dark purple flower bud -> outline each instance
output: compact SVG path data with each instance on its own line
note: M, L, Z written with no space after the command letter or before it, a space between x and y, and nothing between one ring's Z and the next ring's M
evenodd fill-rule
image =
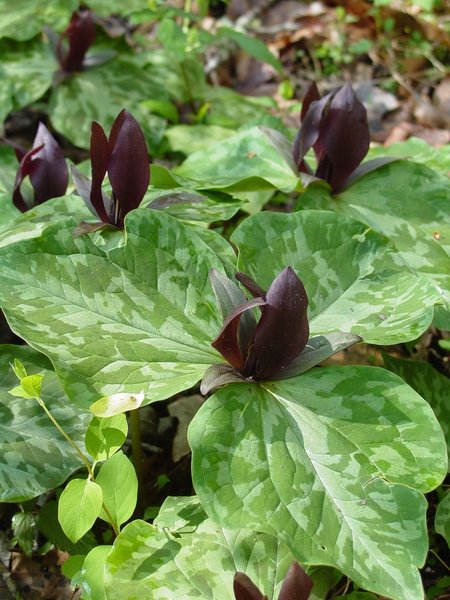
M246 275L239 273L235 276L255 297L235 307L226 319L223 327L212 344L233 367L246 377L256 380L262 380L277 376L294 360L298 357L305 347L309 337L309 326L307 316L308 299L304 286L293 270L288 266L274 280L266 293L252 280ZM259 321L252 326L252 332L245 331L245 336L240 329L242 314L259 306L262 315Z
M278 600L308 600L314 583L297 561L293 561L286 575L281 588Z
M300 172L312 173L304 158L309 149L313 148L317 162L317 167L314 174L329 183L334 194L343 189L347 181L366 155L370 144L370 135L366 111L363 105L357 98L350 84L347 84L338 90L321 98L314 83L308 91L305 97L301 115L302 123L293 145L293 157Z
M63 196L66 192L68 183L68 171L63 152L44 124L40 123L34 140L32 149L28 151L19 145L6 140L6 143L14 148L16 156L20 163L16 176L13 191L13 202L17 208L23 212L52 198ZM21 189L21 184L28 175L35 197L28 199L24 198Z
M235 598L237 600L267 600L267 596L263 596L257 587L251 580L248 576L241 572L236 572L233 583L233 587Z
M95 25L92 17L92 13L88 10L82 10L73 12L69 25L61 35L56 47L56 54L62 70L68 73L76 72L82 70L86 53L95 40L96 34Z
M102 127L96 122L92 122L90 150L92 180L90 181L75 170L72 171L76 187L90 209L103 223L123 228L125 216L132 210L138 207L144 196L148 187L150 179L150 171L148 153L143 133L138 123L131 114L123 109L114 122L108 139ZM112 189L112 195L110 199L102 190L102 184L107 172Z

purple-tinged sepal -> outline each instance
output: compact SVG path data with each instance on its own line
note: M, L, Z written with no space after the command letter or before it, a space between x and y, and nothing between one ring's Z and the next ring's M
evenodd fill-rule
M313 582L298 562L293 561L283 581L280 592L278 596L278 600L309 600L313 586ZM247 575L241 572L236 572L233 582L233 589L236 600L267 600L268 596L264 595Z
M332 193L338 193L344 188L352 174L367 154L370 143L370 134L366 111L362 103L358 99L349 83L339 89L320 98L314 83L306 94L302 110L302 123L293 145L293 157L299 171L315 176L329 183ZM312 147L314 151L317 164L314 173L305 160L306 154Z
M41 204L50 199L62 196L66 193L68 182L68 171L63 152L44 124L40 123L33 143L33 147L28 151L18 144L4 140L8 145L12 146L20 163L17 171L13 191L13 203L20 211L24 212L37 205ZM33 198L25 198L22 193L21 186L26 177L29 178L33 191Z
M114 122L108 139L103 129L98 123L93 122L91 128L90 156L91 162L91 180L85 177L75 169L72 170L74 181L78 192L94 215L105 225L111 225L123 229L125 216L132 210L138 207L144 196L148 187L150 179L150 168L147 148L144 136L139 125L132 115L123 109ZM107 173L112 189L112 196L107 196L102 189L102 185Z
M236 600L267 600L267 596L263 595L256 586L247 575L241 572L236 572L233 582L233 589Z

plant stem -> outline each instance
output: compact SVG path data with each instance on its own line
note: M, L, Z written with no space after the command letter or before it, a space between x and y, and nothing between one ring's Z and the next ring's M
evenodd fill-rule
M79 447L70 437L64 430L48 409L41 397L37 398L38 403L58 430L68 442L78 455L83 463L86 467L88 471L90 479L93 480L94 478L94 473L90 463Z
M443 566L449 571L450 571L450 566L446 564L446 563L434 550L430 548L430 553L432 553Z
M189 30L189 22L190 20L188 15L184 16L183 21L182 28L184 33L187 34ZM190 13L192 9L192 0L185 0L184 5L184 12L186 13Z
M138 483L138 489L140 490L143 479L142 466L142 454L141 441L140 420L139 409L129 411L130 419L131 440L132 452L132 460L136 472Z

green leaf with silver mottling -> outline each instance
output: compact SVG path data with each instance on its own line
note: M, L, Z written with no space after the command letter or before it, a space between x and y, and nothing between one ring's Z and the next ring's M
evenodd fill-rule
M275 188L287 193L291 192L298 186L299 178L295 171L295 166L287 151L288 141L276 131L262 127L255 127L240 132L222 142L210 146L205 150L201 150L192 154L173 172L177 175L195 181L199 188L222 189L230 191L257 191ZM277 144L286 146L286 155L282 156Z
M436 371L430 364L423 362L410 360L400 359L384 354L384 362L387 368L398 375L430 404L443 430L447 441L448 457L450 461L450 385L449 378Z
M198 124L188 125L180 124L169 128L165 134L173 151L182 153L188 155L198 151L204 151L213 144L221 142L235 134L235 130L215 125L210 125Z
M123 413L112 417L102 418L94 416L88 426L85 436L85 443L86 449L95 461L105 461L121 448L126 439L128 431L128 425L126 417Z
M415 339L428 328L432 320L433 306L437 298L436 290L426 279L393 264L384 270L385 256L389 257L386 242L382 237L359 222L329 211L303 211L292 214L263 212L246 219L235 231L230 239L239 247L239 270L246 272L266 290L277 274L290 265L304 283L309 299L309 317L312 336L337 331L360 335L367 343L390 344Z
M292 555L285 544L268 534L254 532L248 529L229 531L223 529L206 517L198 503L198 499L178 498L169 501L169 517L165 513L165 503L161 508L160 514L153 525L137 520L127 525L115 541L114 545L105 562L105 594L108 600L127 600L151 597L155 600L165 600L176 597L188 600L199 598L213 598L217 600L234 600L233 587L233 577L237 570L245 572L271 599L276 599L284 576L292 560ZM169 527L171 522L184 522L184 529ZM173 537L167 530L177 531Z
M0 0L0 37L6 37L21 41L28 40L42 32L44 25L57 29L64 29L67 25L72 11L77 9L79 5L78 0L52 0L52 2L47 2L44 0L16 0L13 4L8 0Z
M217 201L197 192L184 189L185 188L176 188L172 190L154 190L147 193L141 205L145 206L149 204L154 209L162 210L183 221L207 225L219 221L226 221L232 218L242 206L242 202L234 200Z
M214 267L223 272L227 257L216 254L215 248L231 247L214 231L207 231L206 243L190 228L166 214L148 209L139 209L126 216L126 244L106 252L94 244L89 237L73 238L74 221L61 222L45 229L40 238L13 244L1 249L0 300L12 329L51 358L69 396L75 402L86 407L99 398L120 392L137 393L144 391L147 402L164 399L195 384L211 364L224 362L210 344L222 326L208 278L209 270Z
M104 65L75 74L56 87L52 94L49 109L51 121L54 127L74 144L83 148L89 148L91 121L98 121L107 132L120 111L125 107L140 122L151 150L158 146L163 136L166 121L155 115L150 115L146 112L141 114L140 102L152 96L166 97L166 93L134 59L131 55L129 58L117 58Z
M10 364L18 357L30 374L45 373L41 395L46 405L67 433L83 448L84 432L90 417L77 409L65 397L58 379L51 369L51 364L46 357L25 346L3 345L0 350L0 502L20 502L34 497L59 486L73 472L80 467L80 460L68 443L58 431L35 400L26 400L13 397L8 392L17 383L17 379Z
M193 454L193 482L201 502L212 519L228 528L249 527L276 535L289 545L299 562L335 566L362 587L398 600L422 600L423 593L418 567L423 565L427 552L426 501L422 493L439 485L446 473L446 449L443 434L429 405L398 377L382 368L354 366L320 368L288 380L255 384L233 384L220 390L207 400L191 422L189 440Z
M118 530L122 524L130 518L134 511L136 506L138 486L137 478L135 470L129 458L121 451L119 451L103 463L95 480L102 489L103 495L103 503L108 511L102 510L99 517L108 522L112 519L114 527Z
M0 96L0 122L3 122L9 112L27 106L42 97L51 86L54 73L57 69L57 64L51 52L48 44L43 43L39 38L31 42L25 43L2 40L0 44L2 87L8 91Z
M90 530L101 511L103 499L102 488L96 483L88 479L72 479L65 488L59 498L58 507L58 520L65 534L74 544Z
M0 225L0 247L22 240L38 237L47 226L55 223L56 220L63 220L70 216L79 222L83 220L93 220L93 216L82 199L78 196L74 195L67 195L62 197L52 199L27 211L26 213L22 213L14 207L14 218ZM12 204L11 198L9 201Z
M436 531L440 534L446 539L447 543L450 548L450 491L447 492L438 505L435 517L435 527Z
M449 180L424 165L407 161L398 161L385 166L363 177L339 195L332 197L323 185L311 185L301 198L299 208L324 208L341 212L364 223L390 240L395 251L396 260L400 266L404 265L427 278L439 293L439 302L450 311L450 191Z
M381 157L388 156L406 158L425 165L434 170L439 172L443 175L449 175L450 171L450 144L440 147L431 146L424 140L416 137L412 137L405 141L395 143L388 146L375 146L370 148L365 160Z

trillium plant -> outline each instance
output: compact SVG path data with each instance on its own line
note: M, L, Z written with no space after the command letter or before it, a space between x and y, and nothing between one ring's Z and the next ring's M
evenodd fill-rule
M187 600L369 600L380 597L396 600L424 600L421 570L429 549L426 493L437 489L448 475L449 412L448 377L414 361L388 356L390 345L406 353L430 327L450 323L450 298L448 181L423 165L387 159L364 163L370 141L366 111L349 84L324 96L313 85L304 99L300 127L294 143L268 127L241 128L235 135L215 125L213 136L230 135L216 144L196 133L189 139L199 146L180 166L167 168L178 156L177 135L190 127L177 124L150 146L160 148L151 169L146 138L153 124L179 119L170 96L153 97L146 84L168 70L143 52L137 61L147 95L134 106L155 121L140 124L122 105L124 84L114 69L109 80L122 92L103 120L101 110L82 124L89 146L90 178L73 167L71 188L62 150L42 123L29 150L12 143L19 163L12 194L0 187L0 199L13 215L0 229L0 306L11 329L24 343L0 346L0 501L21 505L11 523L11 541L32 556L43 538L71 556L63 567L84 600L182 599ZM63 80L51 93L66 99L92 89L109 71L87 70L97 27L91 11L80 7L54 46ZM187 418L176 431L182 459L159 447L160 425L153 421L182 405ZM450 500L440 489L435 528L443 544L450 540ZM166 15L157 30L161 39L185 33ZM295 210L260 210L275 191ZM57 132L66 115L53 100L47 117ZM163 496L167 488L177 494L176 480L181 470L185 495ZM416 193L416 213L407 211ZM198 131L208 131L207 114ZM147 405L164 402L161 412ZM203 76L202 68L183 74ZM168 144L176 151L162 157Z
M66 192L68 184L68 171L63 152L54 138L42 122L40 123L31 149L28 151L19 144L4 140L13 147L19 164L14 184L12 199L14 204L20 211L24 212L52 198L63 196ZM22 185L27 176L31 185L32 192L28 195L22 191Z
M84 231L88 230L92 231L107 224L123 229L125 216L132 210L138 207L144 196L150 182L150 170L148 153L143 133L138 123L131 114L124 109L114 121L108 139L103 129L98 123L93 122L91 129L90 155L92 180L89 180L73 168L72 173L78 192L92 212L101 222L92 224L84 224ZM112 190L110 196L101 188L107 173Z

